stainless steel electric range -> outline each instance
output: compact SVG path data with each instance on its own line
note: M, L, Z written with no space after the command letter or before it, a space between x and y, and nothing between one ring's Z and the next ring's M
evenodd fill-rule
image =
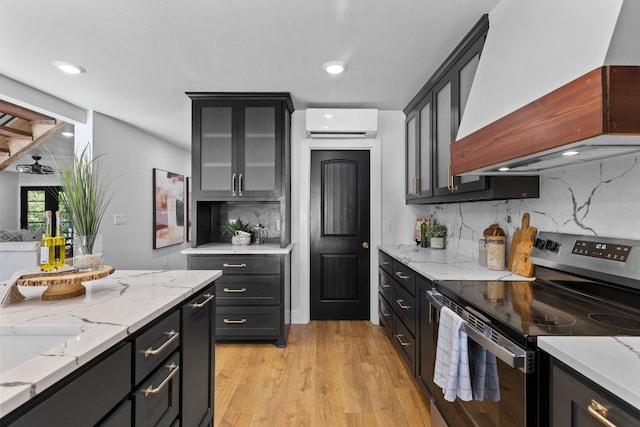
M496 357L500 391L498 399L446 402L433 392L438 408L446 413L464 413L464 419L477 426L533 426L544 425L547 411L545 390L548 373L543 357L537 349L537 337L552 335L599 336L640 335L640 241L540 232L530 256L535 265L535 280L504 282L474 281L437 281L425 297L429 303L433 330L427 332L434 343L437 333L439 308L448 306L465 320L468 337L470 366L474 367L480 354L485 350Z

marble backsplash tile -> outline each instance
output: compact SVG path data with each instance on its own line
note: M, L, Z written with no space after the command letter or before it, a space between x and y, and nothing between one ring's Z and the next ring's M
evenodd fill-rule
M506 231L508 243L513 234L520 226L523 213L527 212L531 215L530 225L544 231L636 239L640 239L640 227L638 223L640 216L640 156L634 155L596 161L545 172L540 177L540 198L516 200L435 205L425 207L424 214L434 216L438 221L448 226L447 250L477 257L478 239L482 238L482 232L489 224L497 223Z

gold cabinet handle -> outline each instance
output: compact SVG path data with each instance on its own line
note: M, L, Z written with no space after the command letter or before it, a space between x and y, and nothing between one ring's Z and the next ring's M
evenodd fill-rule
M172 330L169 332L164 333L169 336L169 339L158 348L154 349L150 346L144 353L144 357L147 358L150 356L159 354L163 351L172 343L178 339L179 333L174 330Z
M170 363L172 364L165 367L169 370L169 375L163 380L159 386L155 388L151 385L144 391L144 395L146 399L150 394L156 394L163 390L168 383L179 371L179 365L174 363Z
M451 173L451 168L449 165L448 172L448 188L451 192L455 192L459 189L458 188L454 183L454 177Z
M247 323L247 319L245 318L243 318L239 320L234 320L226 318L224 318L224 323L227 324L243 324Z
M392 263L388 261L382 261L381 260L380 265L389 265Z
M245 288L235 289L227 288L223 288L223 291L226 293L244 293L248 290Z
M363 242L361 246L362 246L363 249L368 249L369 247L369 243L367 242Z
M223 266L225 268L246 268L247 266L247 264L246 263L238 264L232 264L224 263Z
M607 427L616 427L616 425L607 419L608 413L608 409L593 399L591 399L591 402L588 408L588 413L603 425Z
M214 295L208 293L203 295L206 299L203 302L199 303L195 303L191 304L191 306L193 309L197 309L201 308L210 302L214 297Z
M396 272L395 275L399 278L403 280L406 280L410 278L410 276L409 275L405 275L401 272Z
M383 317L387 317L391 316L391 313L388 313L383 310L381 310L381 313Z
M380 285L382 288L387 289L391 287L391 285L386 282L381 282Z
M409 346L412 344L409 342L404 340L404 335L402 334L396 334L395 336L401 346Z
M232 174L232 184L231 182L232 189L231 187L232 195L235 196L236 194L236 173Z
M238 195L241 196L243 195L243 175L241 172L239 175L239 176Z
M404 300L400 299L396 299L398 300L395 300L396 304L401 308L405 310L411 308L411 306L406 305L402 304L404 303Z

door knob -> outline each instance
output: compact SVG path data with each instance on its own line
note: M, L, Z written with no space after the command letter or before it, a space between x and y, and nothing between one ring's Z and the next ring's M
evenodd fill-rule
M362 244L362 248L367 249L369 248L369 243L367 242L363 242Z

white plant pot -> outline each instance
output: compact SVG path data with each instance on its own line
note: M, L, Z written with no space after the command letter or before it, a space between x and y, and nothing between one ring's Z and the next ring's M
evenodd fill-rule
M430 246L431 248L440 249L444 249L445 245L445 238L443 237L431 237L430 240Z

